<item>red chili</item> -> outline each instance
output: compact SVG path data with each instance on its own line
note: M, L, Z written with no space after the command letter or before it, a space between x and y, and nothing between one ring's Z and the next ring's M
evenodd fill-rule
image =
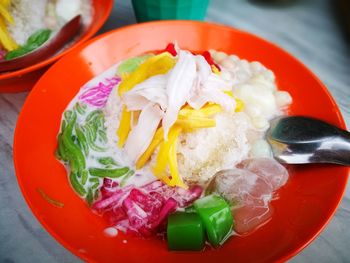
M166 47L164 51L165 51L169 52L172 56L176 56L177 54L176 49L175 51L175 47L173 43L169 43Z
M203 56L208 63L210 65L214 65L219 71L221 70L219 66L220 65L218 65L214 62L212 57L210 53L208 52L210 51L204 51L201 55Z
M214 62L212 57L209 51L204 51L201 55L203 56L210 66L214 65L220 72L221 70L219 65L218 65ZM176 56L177 55L177 51L175 49L175 45L173 43L169 43L163 51L164 52L169 52L172 56ZM196 55L196 53L192 52L193 55Z

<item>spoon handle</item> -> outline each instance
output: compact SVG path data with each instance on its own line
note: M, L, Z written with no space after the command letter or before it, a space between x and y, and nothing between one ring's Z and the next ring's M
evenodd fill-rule
M350 133L345 131L341 130L338 136L322 142L318 146L314 154L310 158L310 162L321 163L332 163L350 166Z
M338 162L339 163L345 165L350 166L350 133L344 130L341 130L341 133L339 138L340 140L340 145L338 145L339 150L337 150L336 159Z
M300 116L288 116L278 118L271 121L271 126L267 133L267 139L271 146L275 158L281 162L293 164L314 163L332 163L350 166L350 132L338 128L330 124L320 120L308 117Z

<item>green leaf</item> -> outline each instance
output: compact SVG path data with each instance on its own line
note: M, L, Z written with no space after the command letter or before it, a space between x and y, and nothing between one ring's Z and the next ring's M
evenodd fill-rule
M5 60L10 60L15 58L20 57L32 51L31 47L23 46L21 47L19 47L19 48L9 52L5 55Z
M9 60L26 55L39 47L47 41L51 34L51 30L47 29L41 29L32 34L28 39L25 45L22 46L14 50L7 53L5 57L5 60Z
M52 32L51 30L47 29L40 29L31 35L28 39L26 43L26 45L35 45L38 47L45 43L49 38Z

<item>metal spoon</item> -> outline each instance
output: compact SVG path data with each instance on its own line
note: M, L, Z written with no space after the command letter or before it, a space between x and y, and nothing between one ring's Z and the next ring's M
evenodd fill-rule
M296 164L315 163L332 163L350 166L350 133L320 120L308 117L298 116L289 116L273 119L270 123L271 125L266 135L267 140L271 146L275 158L282 163Z

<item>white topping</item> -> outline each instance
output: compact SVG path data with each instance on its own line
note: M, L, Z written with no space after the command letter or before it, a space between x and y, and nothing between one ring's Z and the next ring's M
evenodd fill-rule
M126 93L122 96L123 103L127 106L128 110L132 111L137 110L141 110L147 105L151 102L158 104L163 109L167 109L167 96L165 91L165 87L168 79L168 74L164 74L160 75L156 75L138 84L131 90Z
M249 105L246 105L244 109L247 114L252 118L260 116L262 114L260 108L257 106L251 104L247 104Z
M275 113L277 109L274 95L270 88L265 85L259 85L256 83L243 84L235 86L234 90L234 94L239 98L244 101L245 105L248 106L253 105L259 108L262 114L268 118L272 117Z
M232 69L236 66L235 65L234 61L228 57L226 58L222 61L220 65L228 69Z
M257 140L252 144L251 153L250 151L251 157L272 157L271 147L270 146L267 142L266 140L260 139L258 140Z
M129 110L141 110L149 104L158 105L165 113L162 119L162 125L164 129L164 137L167 138L168 131L177 119L179 110L187 101L194 109L199 109L208 102L213 102L221 105L224 110L228 112L234 111L235 107L235 100L223 92L232 90L230 82L225 80L212 72L211 67L202 56L196 56L187 51L179 50L178 55L178 60L174 67L167 74L154 76L138 84L131 90L127 92L122 96L122 100ZM127 149L137 141L128 139ZM133 149L140 149L140 146L133 146ZM135 152L133 152L132 161L136 157Z
M124 147L125 150L132 163L136 162L137 160L144 152L148 147L152 140L162 117L163 117L163 112L158 105L152 104L148 104L142 111L139 118L137 125L133 128L129 134Z
M168 97L168 107L164 117L162 123L164 130L164 137L167 138L167 135L170 128L175 122L177 118L180 109L186 102L189 98L191 89L192 89L196 75L196 63L193 55L189 52L180 50L179 54L179 58L176 64L172 70L169 77L166 88L166 92Z
M264 131L268 129L269 125L269 123L267 119L261 116L256 117L252 118L252 123L254 127L258 130Z
M223 52L219 51L215 51L217 52L214 52L211 54L213 59L214 59L215 62L219 63L225 59L227 58L227 54Z
M56 11L57 15L63 19L63 20L68 21L72 19L76 16L80 14L81 5L82 5L81 1L79 0L57 0L56 5Z
M277 91L275 94L276 103L278 107L283 108L291 104L292 102L292 98L290 94L288 92L284 91Z
M265 68L260 62L259 62L255 61L250 64L251 66L252 71L256 73L260 72L266 69Z
M114 237L118 235L118 230L116 228L112 227L107 227L109 228L104 229L104 234L109 237Z

